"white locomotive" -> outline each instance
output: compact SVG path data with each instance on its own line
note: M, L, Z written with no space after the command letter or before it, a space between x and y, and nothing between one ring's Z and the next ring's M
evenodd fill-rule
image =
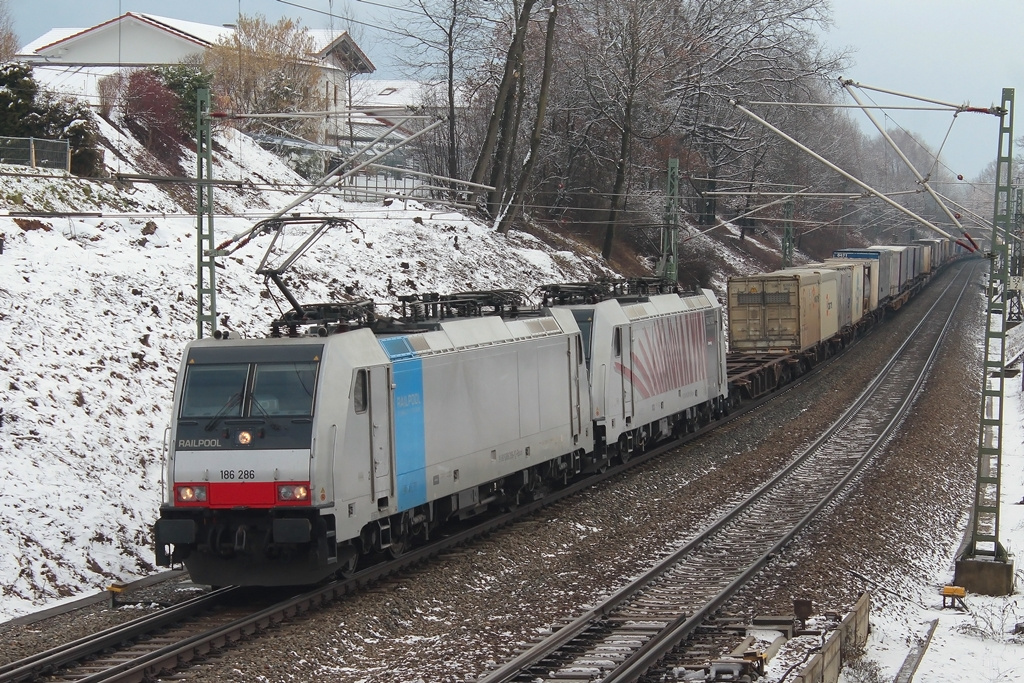
M342 332L344 326L263 339L202 339L187 345L175 388L173 419L166 457L164 499L154 531L158 565L183 562L196 582L218 585L298 585L353 571L362 555L399 554L451 519L468 518L494 506L509 506L628 455L652 441L698 424L727 409L728 396L722 308L711 291L689 295L666 294L546 308L541 316L504 319L495 315L440 322L432 330L379 336L366 327Z

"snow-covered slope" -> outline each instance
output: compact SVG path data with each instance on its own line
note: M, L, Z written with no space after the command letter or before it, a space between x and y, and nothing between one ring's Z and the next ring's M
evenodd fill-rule
M159 509L162 442L181 349L196 333L196 220L179 205L191 196L180 185L174 198L152 184L93 183L5 166L0 168L0 208L12 212L78 212L98 215L55 218L0 216L0 233L5 236L0 268L0 457L4 483L0 489L0 620L27 612L42 604L151 572L150 527ZM347 204L319 197L298 209L348 217L359 227L329 233L297 265L292 285L300 301L321 301L347 298L393 301L396 293L504 288L531 290L539 283L588 279L603 271L596 259L550 248L524 232L503 237L463 215L411 201L382 204ZM296 196L267 186L303 183L281 161L228 129L218 135L215 177L243 181L243 187L215 190L217 239L238 233ZM270 239L266 236L218 262L218 308L223 328L261 337L278 311L255 270ZM124 175L159 171L136 142L103 123L110 171ZM288 235L286 247L296 246L303 234ZM186 154L181 166L193 169L196 159Z

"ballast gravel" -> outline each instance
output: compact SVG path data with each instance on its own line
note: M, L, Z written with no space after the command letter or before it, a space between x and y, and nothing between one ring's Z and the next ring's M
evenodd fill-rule
M472 680L554 627L567 622L653 564L755 488L813 441L865 388L953 273L951 267L909 304L810 380L753 412L616 479L548 507L518 523L366 591L352 595L209 656L164 680L281 682L327 680L342 683L458 682ZM968 304L947 337L926 387L897 436L848 493L768 567L725 611L744 616L791 613L794 598L809 598L822 609L841 611L851 607L863 590L872 590L875 603L931 590L936 567L951 563L965 526L973 487L980 372L980 336L983 295L980 269L969 287ZM187 583L172 582L132 593L134 604L113 609L99 605L28 625L0 627L5 644L0 661L7 662L79 634L138 616L147 605L189 598L199 589Z

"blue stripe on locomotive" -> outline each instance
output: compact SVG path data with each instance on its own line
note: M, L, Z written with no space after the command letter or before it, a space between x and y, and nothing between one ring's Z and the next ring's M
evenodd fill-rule
M396 481L397 485L397 506L399 510L406 510L427 502L425 435L425 424L423 400L423 372L422 363L404 337L380 338L381 345L392 360L394 388L392 411L394 423Z

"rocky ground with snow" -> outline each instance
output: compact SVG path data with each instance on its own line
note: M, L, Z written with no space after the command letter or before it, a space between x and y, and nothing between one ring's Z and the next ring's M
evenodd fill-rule
M0 261L0 458L6 482L0 490L0 618L16 616L44 604L152 571L150 529L159 507L162 440L181 350L196 333L196 219L182 206L191 196L179 188L169 194L153 184L89 182L56 173L8 166L0 179L0 231L4 246ZM349 219L352 224L328 232L289 274L289 285L301 301L372 300L391 303L400 294L508 288L530 292L538 283L584 280L610 272L580 244L570 252L518 231L502 236L464 214L412 200L353 204L326 197L312 199L308 210ZM243 181L241 186L215 190L217 242L240 233L293 199L302 182L286 165L242 135L226 130L219 137L215 177ZM271 320L291 307L255 273L271 239L265 235L217 262L219 327L248 336L265 336ZM143 151L131 138L104 124L111 173L132 174L151 169ZM299 245L306 233L286 231L273 258L281 258Z
M762 481L830 424L874 377L875 368L899 346L929 297L922 296L795 392L631 473L535 514L531 518L438 559L386 585L347 598L183 672L178 680L269 681L310 680L326 676L339 681L460 681L512 656L520 645L619 587ZM811 597L820 610L845 610L865 588L873 591L875 611L904 634L906 649L916 636L915 602L935 601L936 567L948 567L959 540L971 482L974 432L961 426L972 422L978 395L964 389L978 364L977 320L964 318L950 335L925 393L886 452L844 500L788 549L728 611L747 615L789 613L793 597ZM143 605L112 611L98 605L76 620L63 617L4 634L14 649L38 647L75 622L77 628L134 617L147 602L196 590L178 582L138 596Z

